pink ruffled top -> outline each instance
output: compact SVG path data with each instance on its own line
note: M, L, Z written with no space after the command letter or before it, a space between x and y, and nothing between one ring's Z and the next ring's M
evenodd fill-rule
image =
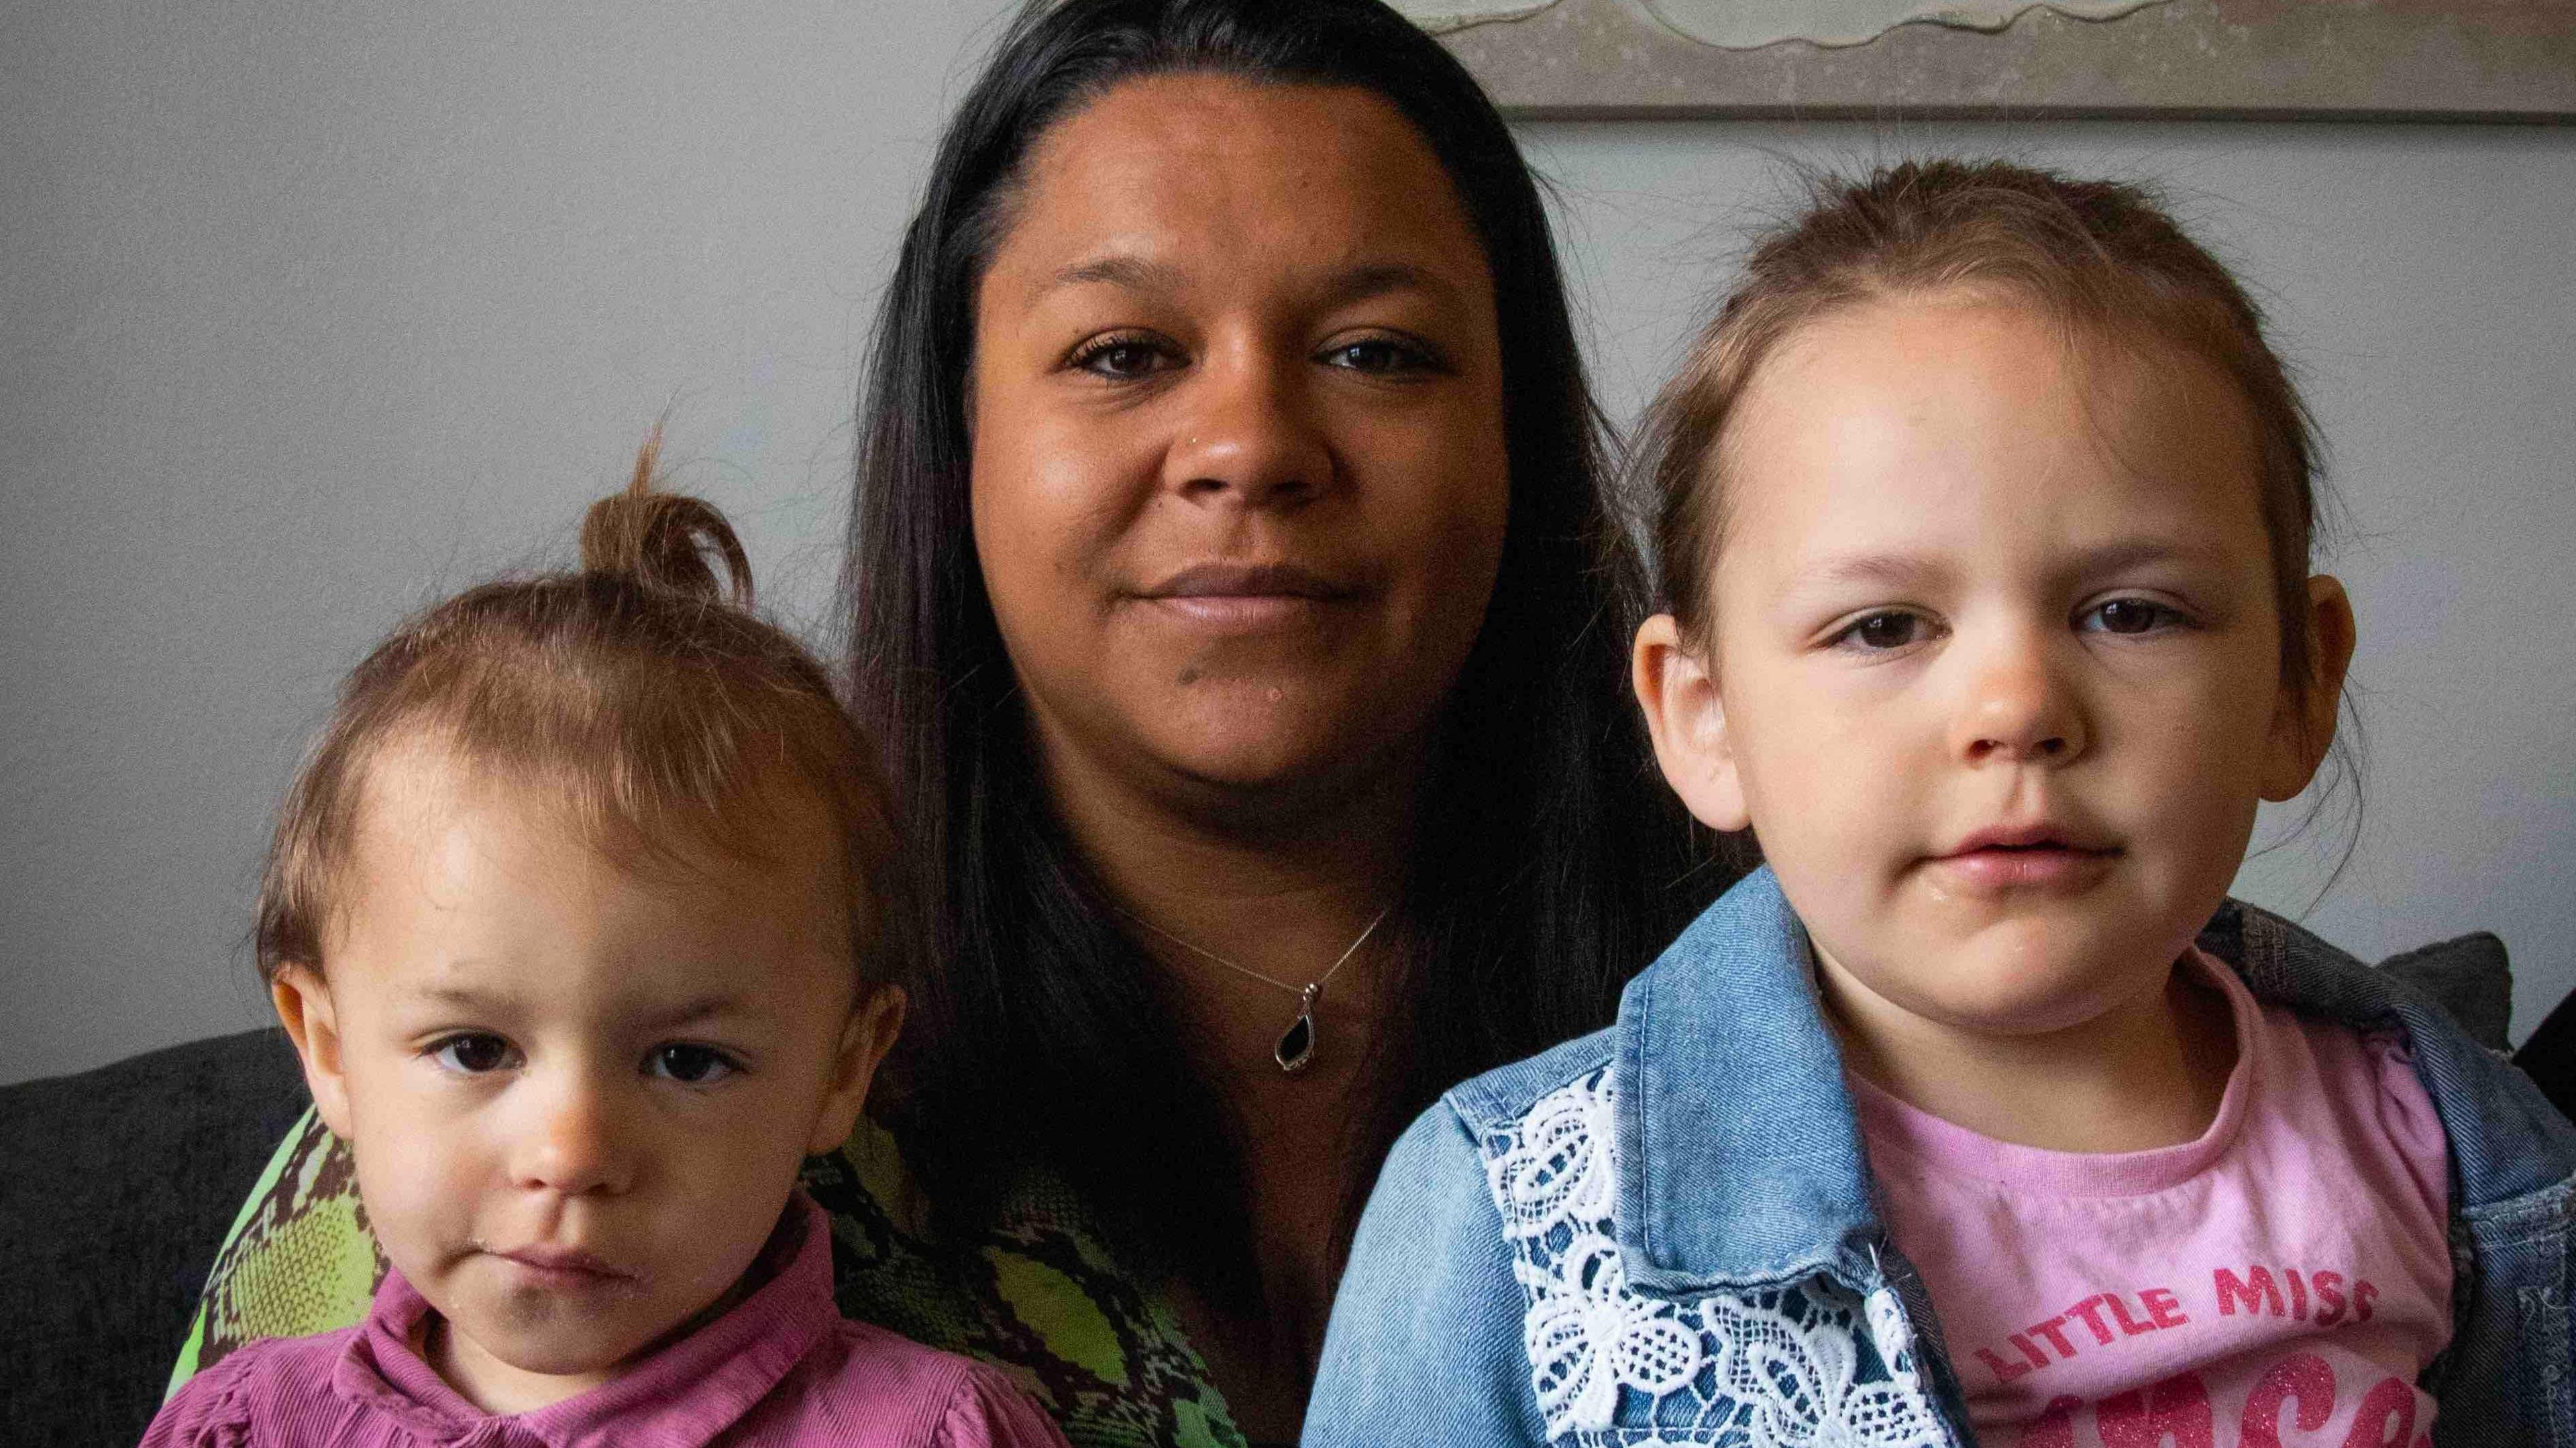
M524 1415L487 1415L443 1381L415 1348L430 1306L397 1271L388 1273L363 1324L338 1332L251 1344L190 1380L160 1411L143 1441L146 1448L241 1448L247 1444L323 1448L688 1448L716 1444L763 1448L828 1444L850 1448L1066 1448L1060 1430L1001 1371L841 1317L834 1304L829 1220L800 1193L762 1263L784 1265L736 1307L598 1388Z

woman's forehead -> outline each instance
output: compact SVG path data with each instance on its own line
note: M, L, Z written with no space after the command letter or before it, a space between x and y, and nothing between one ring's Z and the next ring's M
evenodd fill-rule
M1029 156L1012 215L986 279L1033 294L1070 282L1106 281L1133 289L1175 289L1203 279L1259 274L1345 287L1416 277L1434 288L1489 292L1483 253L1454 184L1415 129L1384 98L1360 88L1271 82L1204 72L1141 77L1120 83L1046 132Z

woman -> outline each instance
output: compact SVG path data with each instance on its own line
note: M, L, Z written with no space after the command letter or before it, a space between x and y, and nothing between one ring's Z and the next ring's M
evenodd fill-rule
M1598 438L1536 189L1492 107L1448 55L1375 0L1080 0L1023 14L950 125L877 327L848 557L856 710L885 740L922 879L926 958L890 1124L808 1174L836 1223L845 1311L1018 1367L1078 1443L1293 1439L1351 1221L1389 1141L1441 1087L1607 1020L1619 984L1721 880L1682 881L1687 834L1657 798L1619 684L1638 579L1603 487ZM364 1252L327 1139L292 1139L216 1271L184 1371L244 1337L310 1329L315 1310L362 1299Z

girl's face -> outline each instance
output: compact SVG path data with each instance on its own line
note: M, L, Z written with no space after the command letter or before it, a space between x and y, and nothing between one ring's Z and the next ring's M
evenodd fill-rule
M1501 556L1509 489L1494 301L1487 266L1448 178L1405 120L1367 92L1179 74L1123 83L1043 136L978 296L972 391L972 520L985 583L1049 768L1170 798L1237 805L1264 792L1295 798L1372 770L1422 737L1475 639Z
M820 810L783 822L778 849L803 867L764 871L714 859L640 875L607 859L559 815L425 747L395 751L375 765L325 976L282 972L275 991L326 1123L353 1146L362 1198L384 1252L447 1323L433 1358L457 1388L489 1411L522 1411L583 1391L723 1297L743 1276L781 1216L803 1155L836 1147L855 1125L871 1073L900 1023L901 993L887 988L856 1009L842 878Z
M1956 294L1872 303L1808 325L1762 366L1728 437L1729 490L1710 641L1680 640L1667 616L1640 633L1637 680L1667 775L1703 820L1724 829L1751 826L1811 936L1837 1002L1885 1021L2022 1036L2071 1028L2157 996L2175 960L2221 901L2247 846L2258 803L2303 789L2328 742L2351 621L2332 579L2311 584L2321 677L2304 702L2282 687L2280 635L2249 424L2221 378L2187 358L2080 346L2027 309Z

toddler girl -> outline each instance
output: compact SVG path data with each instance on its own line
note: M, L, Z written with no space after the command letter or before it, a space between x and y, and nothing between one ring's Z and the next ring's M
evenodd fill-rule
M1615 1028L1455 1089L1402 1140L1376 1186L1336 1307L1307 1441L1637 1444L2410 1445L2576 1443L2568 1305L2576 1130L2420 997L2226 895L2262 801L2298 795L2328 753L2354 622L2340 586L2308 571L2312 507L2308 421L2243 291L2140 192L2000 165L1906 165L1836 188L1765 245L1650 422L1669 607L1638 634L1632 674L1667 780L1705 824L1752 832L1766 861L1628 987Z
M712 507L652 490L649 444L628 491L594 505L582 531L583 571L483 586L433 608L379 647L352 676L284 808L259 902L258 959L325 1123L351 1145L363 1212L390 1265L358 1327L246 1347L184 1384L153 1423L146 1444L1062 1444L1053 1426L999 1373L837 1316L827 1220L795 1187L800 1161L848 1135L903 1014L902 991L884 978L893 850L870 745L837 705L825 674L789 636L752 615L743 550Z

